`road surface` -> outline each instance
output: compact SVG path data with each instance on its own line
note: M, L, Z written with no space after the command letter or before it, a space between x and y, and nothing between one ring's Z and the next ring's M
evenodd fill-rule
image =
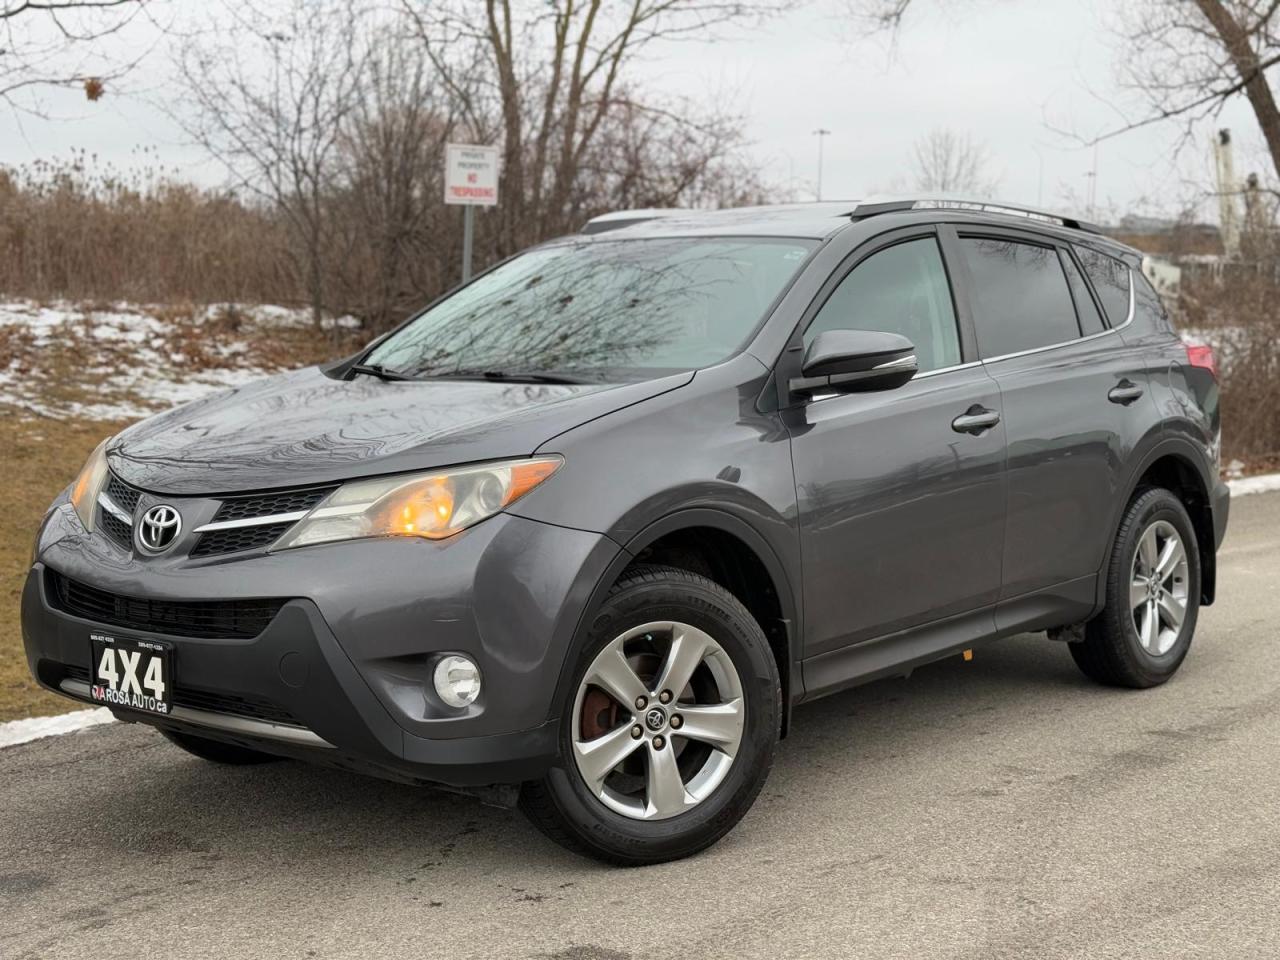
M539 837L519 816L462 798L289 763L239 769L213 766L187 756L145 727L119 724L0 750L0 956L42 958L556 958L560 960L755 958L1272 958L1280 952L1280 493L1238 499L1221 559L1219 604L1203 612L1197 640L1180 674L1164 688L1143 692L1098 689L1079 676L1065 648L1035 635L980 648L972 664L956 659L801 708L765 792L742 824L715 849L690 861L641 870L615 871L574 857Z

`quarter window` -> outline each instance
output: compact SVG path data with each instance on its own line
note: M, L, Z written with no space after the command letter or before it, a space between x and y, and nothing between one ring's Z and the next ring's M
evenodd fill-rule
M1068 280L1082 331L1085 336L1102 332L1105 326L1103 319L1084 279L1074 261L1066 250L1060 250L1059 252Z
M1056 248L1011 240L980 237L961 237L961 244L972 280L975 325L980 353L985 357L995 357L1079 339L1081 334L1072 299Z
M903 242L877 252L860 262L840 283L814 319L804 336L806 347L819 333L837 329L868 330L901 334L913 343L921 372L959 364L961 357L956 318L949 285L937 241L931 237Z
M1076 251L1085 272L1097 293L1111 326L1117 327L1125 323L1128 317L1130 297L1130 272L1127 265L1112 257L1086 247L1076 246Z

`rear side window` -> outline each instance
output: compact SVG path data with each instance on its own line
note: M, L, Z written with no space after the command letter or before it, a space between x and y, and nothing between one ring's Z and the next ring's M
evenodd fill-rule
M1084 279L1071 256L1066 251L1060 250L1059 252L1075 304L1082 332L1085 336L1102 332L1105 326L1103 319Z
M868 330L895 333L907 337L915 347L920 372L960 364L960 349L957 325L949 284L937 242L930 237L903 242L876 252L859 263L840 283L814 319L805 335L806 348L819 333L836 329Z
M1160 296L1147 278L1140 272L1136 272L1135 291L1135 322L1144 322L1154 329L1170 332L1175 332L1171 318Z
M1056 248L1017 241L979 237L961 237L961 243L972 280L974 315L979 349L982 356L989 358L1075 340L1081 335L1070 291Z
M1117 327L1125 323L1128 317L1130 297L1130 272L1128 266L1115 258L1086 247L1079 246L1075 249L1086 274L1098 295L1111 326Z

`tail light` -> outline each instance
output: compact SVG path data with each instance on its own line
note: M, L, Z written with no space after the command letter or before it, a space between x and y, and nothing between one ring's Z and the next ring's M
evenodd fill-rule
M1218 366L1213 349L1209 344L1188 342L1186 346L1188 361L1191 366L1208 370L1216 381L1219 376Z

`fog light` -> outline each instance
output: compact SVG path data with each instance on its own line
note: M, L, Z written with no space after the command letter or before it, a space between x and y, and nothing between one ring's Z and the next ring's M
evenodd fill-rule
M480 673L475 663L463 656L453 655L445 657L436 665L433 676L434 687L441 700L450 707L459 708L467 706L474 702L478 697L481 685Z

